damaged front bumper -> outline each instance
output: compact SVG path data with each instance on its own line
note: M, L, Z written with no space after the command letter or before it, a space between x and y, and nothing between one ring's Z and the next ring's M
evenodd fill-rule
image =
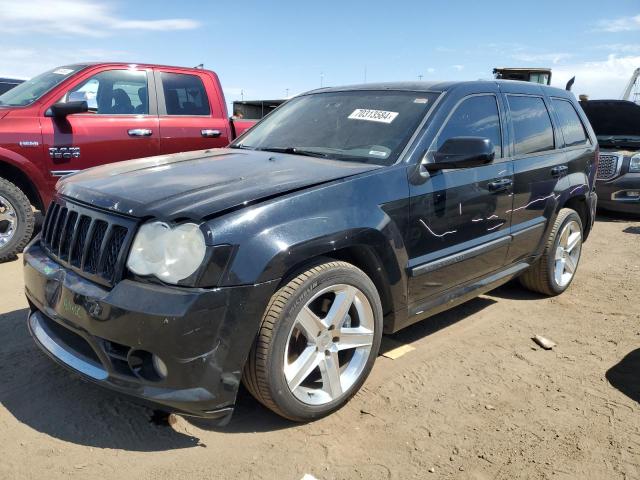
M25 291L31 307L28 322L30 332L42 350L59 363L96 383L144 401L165 410L196 416L217 419L222 424L230 419L246 358L256 335L264 309L277 284L275 280L257 285L210 289L182 288L124 280L111 289L104 288L59 265L48 257L36 240L24 252Z

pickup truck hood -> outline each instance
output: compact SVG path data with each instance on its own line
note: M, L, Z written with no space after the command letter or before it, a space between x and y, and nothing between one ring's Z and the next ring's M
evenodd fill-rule
M295 155L236 149L218 149L181 153L126 161L88 169L61 179L57 187L59 194L82 203L118 213L136 217L151 217L169 220L176 219L187 219L199 220L225 211L296 190L332 181L375 169L380 166Z

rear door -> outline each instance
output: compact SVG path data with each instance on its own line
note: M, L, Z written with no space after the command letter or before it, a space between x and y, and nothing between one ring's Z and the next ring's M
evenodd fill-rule
M465 282L499 269L503 267L509 243L512 171L511 163L503 152L504 108L496 91L468 95L462 98L449 98L439 110L451 112L433 141L426 156L432 155L448 138L463 136L490 138L495 148L495 158L492 163L475 168L442 170L434 173L422 184L411 184L410 226L406 243L409 255L409 296L411 313L419 314L424 300Z
M511 263L532 255L541 247L545 229L550 219L554 217L560 196L566 188L568 167L564 154L561 149L562 139L548 108L549 100L541 94L508 93L504 97L509 110L513 144L514 184L513 193L512 228L513 239L509 252L507 261Z
M130 68L126 69L104 69L103 70L79 81L54 103L81 100L87 101L90 111L86 113L74 114L61 119L46 116L46 109L42 114L41 121L45 151L49 158L51 175L57 176L97 165L130 159L157 155L159 151L159 129L155 102L149 102L149 93L153 86L152 70Z
M156 81L159 86L158 93L160 132L160 150L162 154L222 147L226 146L231 140L231 133L229 127L229 121L221 107L218 98L213 98L218 91L211 77L205 73L195 74L164 70L156 70Z

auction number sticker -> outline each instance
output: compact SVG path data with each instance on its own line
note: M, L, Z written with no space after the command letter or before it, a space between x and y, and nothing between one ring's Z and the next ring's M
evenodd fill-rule
M368 109L356 109L349 115L349 119L361 120L384 123L390 124L398 116L399 112L384 111L380 110Z
M75 70L71 69L64 68L60 68L52 72L55 74L62 75L67 75L73 72Z

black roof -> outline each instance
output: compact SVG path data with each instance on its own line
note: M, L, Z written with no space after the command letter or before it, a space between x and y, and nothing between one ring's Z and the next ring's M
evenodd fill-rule
M547 89L549 94L557 96L567 97L570 93L563 89L535 83L515 80L476 80L474 81L432 81L390 82L370 83L333 87L329 87L313 90L308 93L351 91L380 90L412 91L425 92L442 92L449 91L464 86L474 86L480 88L483 86L508 85L512 91L514 85L521 86L523 93L531 92L539 88Z

